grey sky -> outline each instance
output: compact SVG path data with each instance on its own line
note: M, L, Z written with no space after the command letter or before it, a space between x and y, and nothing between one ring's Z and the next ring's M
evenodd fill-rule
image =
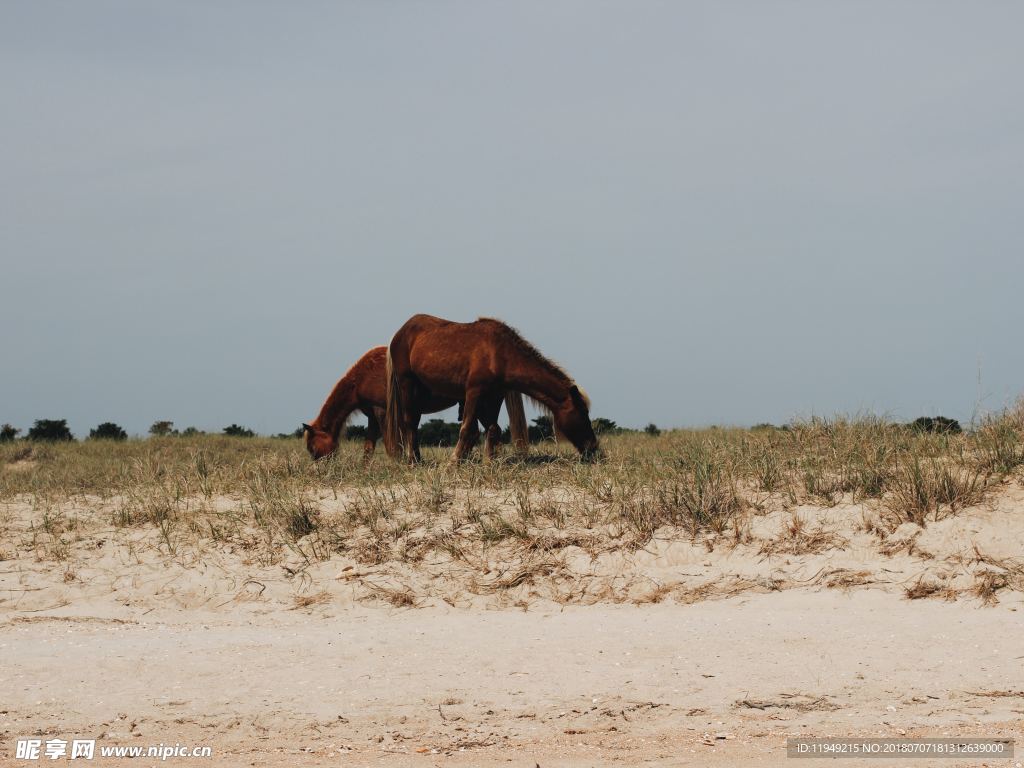
M998 409L1024 390L1021 287L1024 282L1024 4L1007 2L525 2L511 3L9 2L0 3L0 328L0 419L25 428L36 418L66 417L79 435L106 419L141 433L158 417L214 430L236 421L266 433L287 430L314 415L336 378L368 347L384 342L415 311L463 320L489 314L505 319L566 368L592 394L594 413L628 425L781 422L793 416L867 410L903 417L940 413L968 419L977 405Z

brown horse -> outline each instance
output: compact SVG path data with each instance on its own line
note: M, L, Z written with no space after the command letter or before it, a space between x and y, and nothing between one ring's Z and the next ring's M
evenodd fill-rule
M367 434L364 446L364 458L368 459L373 455L383 422L386 402L386 347L380 346L371 349L363 355L335 385L317 417L312 423L303 425L307 450L315 460L334 454L342 430L351 414L358 409L367 416ZM505 399L514 443L519 450L525 450L527 429L522 397L517 393L509 393ZM420 413L433 413L461 403L456 398L438 397L423 393L415 402Z
M387 451L397 458L403 447L410 462L417 460L417 430L421 412L419 404L426 395L461 400L464 404L460 435L452 459L460 461L476 440L476 420L480 421L489 432L495 427L503 392L523 393L551 412L556 434L569 440L586 460L598 455L599 445L590 423L588 397L561 368L546 358L511 327L496 319L482 318L470 323L457 323L427 315L415 315L402 326L392 339L387 354L387 402L384 438Z

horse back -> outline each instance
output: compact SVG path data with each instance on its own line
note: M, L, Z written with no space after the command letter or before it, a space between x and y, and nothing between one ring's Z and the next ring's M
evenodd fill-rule
M392 362L397 372L412 374L434 392L457 398L471 381L499 380L502 375L502 339L504 324L490 320L479 320L468 323L458 323L427 315L416 315L409 319L395 335L391 343Z
M387 347L379 346L371 349L354 365L350 372L352 376L357 400L361 403L371 404L377 407L384 407L386 400L386 359Z

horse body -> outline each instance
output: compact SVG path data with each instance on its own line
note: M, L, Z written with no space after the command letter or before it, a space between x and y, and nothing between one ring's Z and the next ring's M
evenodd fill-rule
M341 431L354 411L359 410L367 417L367 435L364 445L365 458L372 456L383 425L386 400L386 347L379 346L369 350L356 362L336 384L323 405L319 414L310 424L304 424L307 449L313 458L317 459L330 455L336 450ZM418 403L425 414L444 410L456 404L458 400L428 396Z
M557 431L572 443L584 457L589 458L597 452L598 444L589 420L589 403L585 394L563 370L546 358L509 326L498 320L483 318L471 323L458 323L427 315L415 315L400 328L389 345L387 359L389 389L384 443L392 455L397 455L400 445L404 446L411 461L416 459L416 432L420 413L416 402L426 394L459 399L464 402L462 426L453 459L461 460L477 439L475 424L478 419L488 432L487 450L495 430L503 392L523 393L550 411Z
M303 424L307 449L315 460L335 453L341 432L353 412L359 409L367 418L367 435L364 445L364 458L369 459L373 454L384 423L387 398L386 347L380 346L368 350L338 381L324 403L318 416L309 424ZM421 414L442 411L462 402L458 398L432 394L424 390L417 394L414 406ZM513 416L515 411L523 413L521 395L510 393L507 404L514 441L518 444L525 443L526 426L524 414L518 422Z

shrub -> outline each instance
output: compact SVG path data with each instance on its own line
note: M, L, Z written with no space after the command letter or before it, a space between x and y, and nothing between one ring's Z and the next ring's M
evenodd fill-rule
M224 428L223 433L224 435L236 437L255 437L255 432L245 427L233 423L227 427Z
M103 422L94 429L90 430L88 439L105 439L109 440L122 441L127 439L127 434L123 428L116 424L111 422Z
M350 440L365 440L368 432L366 425L350 425L346 427L344 434L345 439Z
M956 434L961 433L962 429L957 420L941 416L935 417L920 417L914 420L910 425L911 429L920 432L948 434Z
M186 437L190 437L207 434L204 431L200 430L193 426L190 426L183 430L180 434Z
M149 429L149 434L153 436L167 436L175 433L172 421L155 421Z
M73 441L74 438L68 427L65 419L55 420L43 419L35 421L33 426L28 431L27 438L31 440L42 441Z
M0 429L0 443L12 442L16 439L21 430L5 422Z
M651 436L657 436L661 434L661 430L653 423L649 423L644 429L645 433Z
M437 418L428 421L420 426L419 431L420 444L424 446L434 446L449 447L454 445L458 440L461 425L457 423L449 423Z
M529 441L534 443L543 441L553 439L554 435L554 431L552 418L546 415L542 415L533 419L533 424L528 427L528 435Z
M613 434L621 431L615 421L604 418L596 418L591 421L592 428L595 434L601 436L599 435Z

